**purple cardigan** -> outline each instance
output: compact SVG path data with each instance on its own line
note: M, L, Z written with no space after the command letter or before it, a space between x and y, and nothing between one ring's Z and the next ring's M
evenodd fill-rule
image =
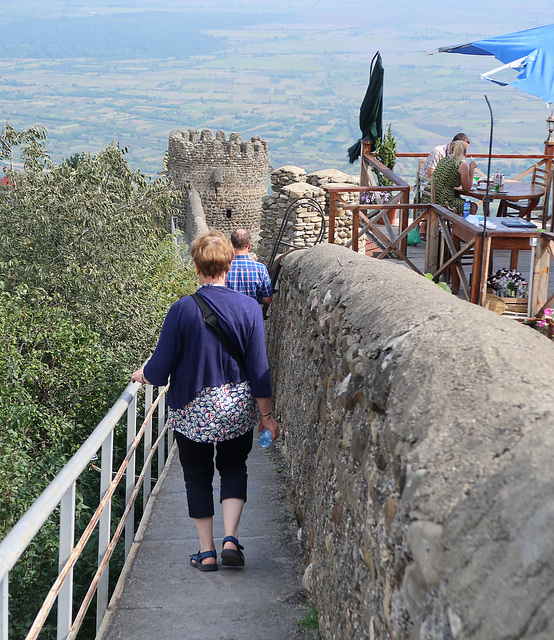
M241 368L223 345L220 339L210 327L204 323L201 311L191 296L183 297L171 306L164 322L156 349L144 369L144 376L153 385L164 386L171 375L171 382L168 394L168 405L175 410L186 406L202 388L219 386L229 382L235 383L249 381L255 398L271 397L270 375L265 346L263 316L259 304L251 298L223 286L203 286L198 289L198 293L213 310L217 317L221 328L237 346L240 352L244 354L245 368Z

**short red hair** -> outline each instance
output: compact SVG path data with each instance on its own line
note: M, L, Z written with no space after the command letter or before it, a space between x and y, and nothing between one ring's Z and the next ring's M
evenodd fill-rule
M205 276L214 278L219 276L228 272L235 255L233 247L229 239L223 233L216 231L209 231L198 236L193 242L191 246L191 257L201 273Z

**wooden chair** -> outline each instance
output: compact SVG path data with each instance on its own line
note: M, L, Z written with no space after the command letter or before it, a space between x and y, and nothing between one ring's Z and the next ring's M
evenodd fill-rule
M552 171L545 168L546 161L542 160L531 168L520 175L515 179L519 179L527 174L532 170L532 176L531 183L542 187L545 191L544 195L537 206L530 212L526 215L527 220L536 219L541 220L541 225L545 230L549 216L549 204L550 192L552 184ZM525 201L514 202L510 201L506 201L507 213L509 216L511 208L517 212L523 211L528 205Z
M416 180L414 188L414 204L420 204L420 171L422 166L425 161L421 156L418 160L418 166L416 174Z
M441 239L439 243L439 252L438 263L441 264L451 255L453 250L456 252L466 243L458 243L455 248L446 246L445 240L439 228L439 232L441 235ZM462 269L465 267L472 267L473 261L474 249L470 248L458 261L459 265ZM430 198L430 202L435 203L435 188L433 175L432 174L430 181L423 190L422 195L427 194ZM445 274L447 280L450 280L452 274L450 269L448 269ZM443 207L457 214L457 210L447 205L446 205ZM470 278L469 282L471 282L471 274Z

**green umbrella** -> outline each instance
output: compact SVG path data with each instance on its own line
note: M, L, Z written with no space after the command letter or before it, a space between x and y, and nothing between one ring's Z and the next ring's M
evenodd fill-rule
M349 162L354 163L359 157L361 153L361 141L369 141L374 145L382 136L383 85L384 77L384 71L379 50L373 58L370 67L370 74L368 87L360 108L359 123L362 137L348 149Z

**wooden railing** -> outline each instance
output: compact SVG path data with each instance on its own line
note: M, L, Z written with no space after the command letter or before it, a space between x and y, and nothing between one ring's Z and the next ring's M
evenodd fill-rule
M435 281L450 272L455 288L461 285L468 300L479 305L485 304L486 288L486 270L482 270L481 261L488 263L490 252L500 243L503 247L506 242L497 239L502 235L489 230L484 234L452 212L435 204L410 204L410 185L376 159L366 149L362 151L361 186L324 187L330 196L329 211L329 243L335 243L335 219L338 206L352 213L352 239L347 245L358 253L360 236L369 233L382 248L373 254L378 260L392 256L404 262L417 273L423 274L408 254L407 238L410 231L418 227L423 220L427 222L427 237L424 272L432 274ZM512 240L515 252L527 243L532 252L528 316L541 315L545 308L554 304L554 295L547 299L549 261L554 255L553 211L551 211L551 232L529 231ZM387 201L368 204L358 201L353 203L344 198L346 194L386 192L392 194ZM552 164L552 156L541 154L492 154L492 158L532 160ZM461 266L462 257L473 254L472 271L473 275L471 287ZM380 173L391 182L390 186L376 185L371 178L373 170ZM394 229L387 215L391 209L397 209L400 214L398 229ZM427 154L399 152L398 157L425 157ZM533 171L531 167L517 176L518 181ZM472 154L478 158L488 158L487 154ZM554 210L554 197L550 203Z
M389 234L393 233L392 226L386 214L388 210L399 209L401 217L400 229L405 229L407 225L410 207L410 185L403 180L370 154L362 154L362 177L360 187L324 187L330 195L329 214L329 243L335 243L335 227L337 203L341 204L345 210L351 210L353 215L352 240L349 244L356 253L359 248L359 235L368 229L359 230L360 217L368 227L375 230L374 223L382 218ZM353 205L342 198L340 194L349 193L371 193L377 194L385 192L392 194L386 203L366 204ZM391 182L392 186L385 186L377 185L371 181L371 169L375 169ZM371 222L364 213L366 211L377 211ZM404 235L399 248L404 252L406 251L406 240Z

